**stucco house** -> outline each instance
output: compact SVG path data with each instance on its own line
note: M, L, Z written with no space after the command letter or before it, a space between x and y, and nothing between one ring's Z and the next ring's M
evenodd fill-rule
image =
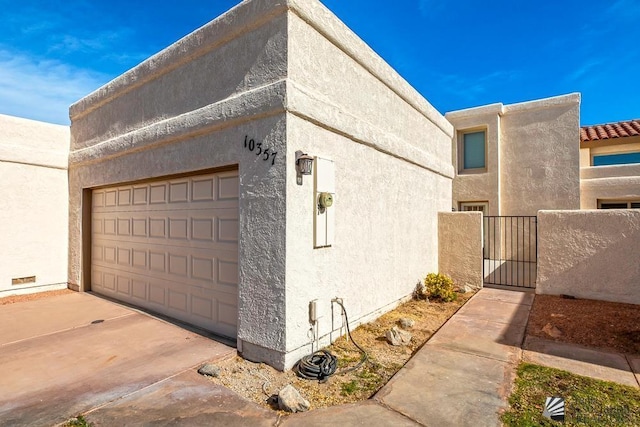
M285 369L310 352L313 341L326 345L342 328L340 307L331 300L341 298L355 324L372 319L410 295L420 277L438 269L437 214L451 206L450 143L454 127L389 66L317 0L248 0L72 105L69 165L69 287L84 291L88 290L198 326L232 340L244 357ZM302 153L314 158L312 175L303 175L297 160ZM310 320L310 305L316 307Z
M450 112L444 115L455 127L452 145L452 161L455 172L453 183L452 209L462 211L479 211L484 213L484 282L490 284L534 288L536 283L538 250L537 227L537 215L540 210L569 210L611 208L640 208L640 125L637 120L604 125L580 127L580 94L570 94L561 96L509 105L495 104Z
M71 128L0 116L0 172L4 178L0 192L12 208L1 210L0 233L8 237L0 255L0 295L69 287L78 291L90 291L199 328L235 344L242 356L286 370L304 355L340 336L344 327L339 301L348 309L351 327L375 318L411 295L417 282L430 272L463 266L469 282L481 284L482 225L479 213L452 216L451 210L480 211L492 216L535 216L539 209L579 209L586 193L601 201L636 203L632 192L598 193L608 169L622 185L638 185L637 166L590 166L592 161L615 145L591 139L579 143L579 93L512 105L497 104L441 114L317 0L246 0L226 13L70 106ZM628 131L615 147L638 152L638 136ZM490 270L514 272L514 266L488 261ZM493 236L493 251L502 251L511 241ZM526 280L535 284L535 267Z
M536 215L540 209L580 209L580 127L579 118L580 94L571 94L556 97L509 105L495 104L446 113L446 118L456 127L452 147L452 161L455 171L453 187L453 209L464 211L479 210L490 216L521 216Z
M566 209L635 208L640 207L640 121L635 120L592 126L580 126L579 114L580 94L572 94L510 105L494 104L446 113L446 118L456 127L452 148L452 160L455 170L453 189L453 209L464 211L481 211L490 216L535 215L541 209Z
M580 136L580 171L581 209L611 209L640 208L640 120L629 120L620 122L590 126L582 126Z
M69 127L56 125L4 115L0 115L0 193L3 203L0 209L0 297L10 294L67 288L68 226L68 184L67 175L69 144Z

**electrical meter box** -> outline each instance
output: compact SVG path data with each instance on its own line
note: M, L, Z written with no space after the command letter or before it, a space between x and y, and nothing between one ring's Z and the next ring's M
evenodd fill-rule
M331 160L318 157L315 158L314 179L314 248L330 247L334 242L335 216L336 203L335 198L335 163Z

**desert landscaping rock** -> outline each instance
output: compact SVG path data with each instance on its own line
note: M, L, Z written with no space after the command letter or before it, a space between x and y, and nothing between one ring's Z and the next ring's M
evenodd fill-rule
M202 375L209 376L217 378L220 374L220 368L213 364L206 363L198 369L198 373Z
M310 403L305 399L302 396L296 388L289 384L282 389L278 394L278 405L280 409L285 411L294 413L299 412L303 412L308 411L310 407Z
M561 330L550 323L547 323L542 329L542 331L546 333L548 335L553 338L558 338L562 336L563 334Z
M351 331L353 340L366 350L372 360L364 363L359 369L340 375L334 375L326 384L299 378L292 370L281 372L265 364L251 362L238 357L229 358L217 363L221 370L219 378L207 377L214 383L231 389L240 395L268 409L278 409L278 392L290 383L312 404L310 411L333 406L365 401L395 374L424 343L473 293L461 295L456 301L447 303L439 302L427 303L422 299L415 299L402 304L395 309L372 322L362 325ZM345 367L355 366L362 355L352 341L343 336L326 349L345 362ZM390 345L385 338L386 332L395 326L399 327L398 321L402 318L415 319L415 326L410 330L411 340L408 345L398 347ZM344 386L358 386L354 393L344 393ZM273 399L265 399L273 394Z
M392 329L386 332L386 336L387 340L391 345L396 346L406 345L410 343L412 336L411 334L394 326Z
M407 318L400 318L398 322L402 329L410 329L415 325L415 321L413 319Z

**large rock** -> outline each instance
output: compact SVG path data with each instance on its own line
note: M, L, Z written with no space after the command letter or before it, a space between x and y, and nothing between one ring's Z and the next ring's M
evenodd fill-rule
M410 343L412 336L409 332L402 330L395 326L392 329L386 332L386 338L388 342L392 345L397 346L406 345Z
M405 329L410 329L415 325L415 321L413 319L407 318L400 318L398 322L401 328Z
M198 373L202 375L215 377L219 377L220 373L220 368L215 365L207 363L202 366L198 369Z
M458 287L458 292L463 294L466 293L475 291L476 289L468 285L463 285Z
M562 336L563 332L558 328L550 323L547 323L542 329L542 331L546 333L548 335L553 338L558 338Z
M310 409L310 402L304 399L301 395L296 388L289 384L282 389L278 394L278 405L280 409L285 411L294 413L297 412L304 412Z

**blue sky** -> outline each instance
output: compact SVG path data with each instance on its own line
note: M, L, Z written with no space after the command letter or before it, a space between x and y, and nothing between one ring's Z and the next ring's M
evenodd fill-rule
M640 118L640 0L576 0L544 1L495 0L487 3L474 0L323 0L324 4L390 64L437 109L443 112L498 102L507 104L574 92L582 92L581 123L585 125ZM68 125L68 108L71 104L237 4L237 0L125 1L120 0L14 1L0 0L0 113Z

